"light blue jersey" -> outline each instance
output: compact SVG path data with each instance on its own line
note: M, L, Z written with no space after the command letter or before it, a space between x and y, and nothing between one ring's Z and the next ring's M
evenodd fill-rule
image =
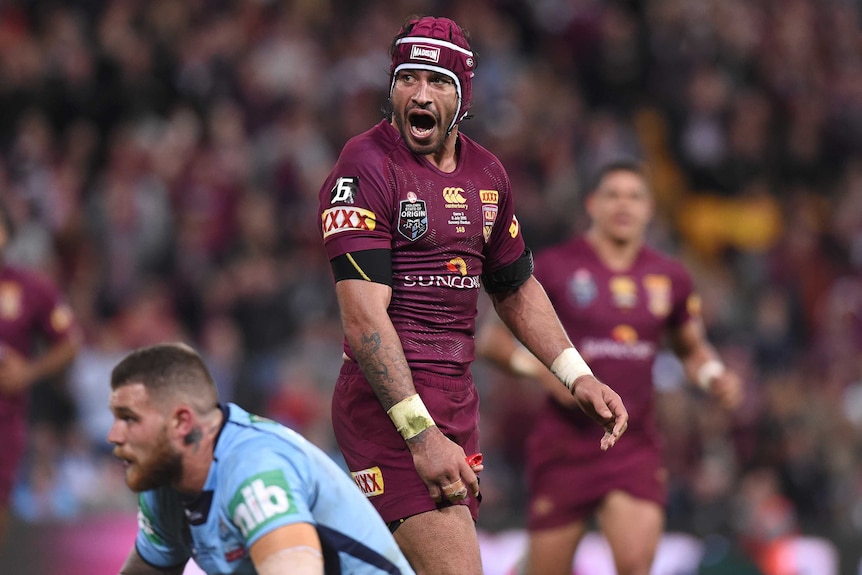
M183 566L191 557L208 574L256 574L248 550L259 538L279 527L295 523L308 523L316 527L322 546L326 574L381 575L414 573L379 515L348 475L324 453L297 433L277 423L254 415L233 404L224 407L226 421L216 443L214 457L202 494L190 502L173 489L163 488L140 493L136 550L144 560L157 567Z

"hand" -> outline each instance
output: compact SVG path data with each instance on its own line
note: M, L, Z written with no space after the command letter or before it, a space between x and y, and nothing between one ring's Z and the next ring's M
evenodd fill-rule
M12 395L19 394L28 389L33 382L33 379L29 368L29 364L23 356L13 349L5 345L0 352L0 394L7 395Z
M602 383L591 375L584 375L575 380L572 390L572 394L582 411L604 427L605 433L600 443L601 449L605 451L614 446L617 441L627 429L628 414L620 396L608 386Z
M453 502L465 499L470 495L478 496L479 492L477 473L484 468L481 464L471 469L461 447L444 436L436 426L432 426L407 441L408 446L412 453L416 469L428 489L429 494L434 501L439 502L446 498Z
M725 369L722 374L715 377L710 383L709 392L721 405L727 409L732 410L736 409L741 403L743 391L742 381L737 374L729 369Z

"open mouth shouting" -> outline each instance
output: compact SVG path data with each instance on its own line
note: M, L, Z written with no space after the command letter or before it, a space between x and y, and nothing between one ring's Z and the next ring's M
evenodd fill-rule
M407 117L410 134L419 144L429 144L435 132L439 122L437 115L430 111L421 109L414 109L407 112Z

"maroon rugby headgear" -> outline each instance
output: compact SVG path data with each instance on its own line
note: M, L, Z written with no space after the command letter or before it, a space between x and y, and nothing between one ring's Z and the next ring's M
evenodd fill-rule
M390 70L390 96L393 90L396 74L403 69L418 69L434 71L452 78L455 83L459 104L455 117L448 129L450 130L467 115L471 99L473 70L476 63L474 55L461 27L449 18L425 17L411 20L403 27L392 46L392 62Z

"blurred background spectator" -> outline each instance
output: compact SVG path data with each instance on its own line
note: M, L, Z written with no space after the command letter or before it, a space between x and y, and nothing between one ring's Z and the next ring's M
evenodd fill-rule
M134 509L108 456L107 375L116 360L132 347L181 338L199 347L217 376L222 396L295 427L336 457L327 407L340 360L341 330L315 217L317 190L346 139L376 123L387 92L387 42L410 13L450 15L471 32L479 56L473 117L462 129L497 154L509 170L525 237L535 249L571 233L587 178L602 162L627 154L648 162L660 206L650 239L686 261L704 298L704 313L711 337L746 380L746 407L733 417L704 409L699 393L684 387L671 358L657 365L671 476L669 527L701 537L722 535L758 557L772 538L797 533L822 536L836 545L847 573L859 565L862 522L862 1L858 0L362 0L10 0L0 3L0 199L8 205L19 230L9 259L45 270L64 287L88 339L65 384L35 392L31 453L15 497L20 525L78 521L102 511ZM493 532L522 525L522 440L537 398L530 385L479 364L475 376L483 395L484 505L480 527Z

